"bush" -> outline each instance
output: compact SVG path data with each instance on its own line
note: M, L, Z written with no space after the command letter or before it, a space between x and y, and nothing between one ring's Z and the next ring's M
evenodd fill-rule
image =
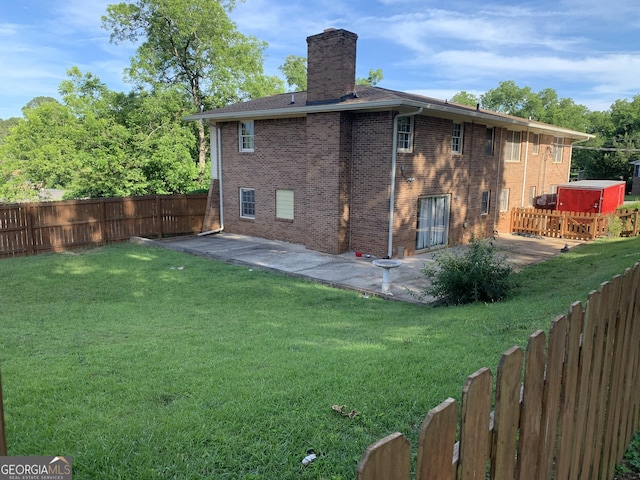
M436 298L449 305L479 302L495 302L506 298L517 286L514 267L503 256L498 254L497 249L492 243L486 240L473 239L463 253L454 253L447 251L436 258L435 265L425 265L421 272L429 279L430 284L422 290L422 293Z

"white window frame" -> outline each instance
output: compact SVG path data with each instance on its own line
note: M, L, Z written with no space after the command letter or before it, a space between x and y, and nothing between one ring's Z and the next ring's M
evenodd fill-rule
M452 153L458 154L462 154L463 148L463 123L453 122L451 146Z
M239 152L254 152L254 123L251 119L251 121L240 121L238 124Z
M532 153L535 154L539 154L540 138L540 134L536 133L534 133L533 136L533 142L532 140L533 146Z
M500 197L500 212L504 212L508 210L509 200L509 188L504 188L501 190Z
M490 190L487 190L482 192L481 197L481 204L480 208L481 212L481 215L488 215L490 210Z
M505 153L505 162L520 162L521 151L522 137L522 131L507 130L506 134Z
M413 151L414 116L400 116L396 117L397 127L397 152L404 153L412 153Z
M529 200L529 206L534 206L536 194L536 186L530 186L529 189L529 197L528 202Z
M255 189L251 188L247 188L241 187L239 190L239 192L240 218L255 219L255 208L256 204L255 199Z
M276 189L276 219L293 220L294 218L294 191L285 189Z
M491 155L491 157L494 153L495 130L495 128L493 127L488 127L486 128L485 139L485 154L487 155Z
M564 137L554 137L553 159L553 163L558 164L562 163L563 152L564 148Z

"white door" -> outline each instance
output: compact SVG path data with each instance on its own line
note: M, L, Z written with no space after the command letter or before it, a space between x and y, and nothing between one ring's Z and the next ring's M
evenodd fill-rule
M416 237L416 250L434 247L441 245L446 245L448 241L448 233L450 208L449 195L443 196L426 197L418 199L417 239Z

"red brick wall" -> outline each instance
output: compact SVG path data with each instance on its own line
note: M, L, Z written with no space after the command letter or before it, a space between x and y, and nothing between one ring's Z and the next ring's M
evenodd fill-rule
M536 186L536 196L546 193L551 193L552 186L566 183L569 178L571 155L571 148L569 142L566 138L561 163L554 163L553 158L555 136L540 134L538 153L534 153L533 133L529 134L529 139L527 143L527 133L523 131L520 162L503 162L503 183L501 188L509 188L509 207L507 211L499 213L496 228L500 233L509 232L510 224L510 209L530 206L529 202L530 188ZM503 129L500 144L502 149L506 147L506 129Z
M238 122L229 122L222 125L222 151L225 227L227 231L306 245L310 249L336 254L355 249L383 257L387 252L394 111L373 113L315 113L303 118L255 121L255 147L253 153L238 153ZM418 199L422 197L445 195L450 197L449 246L468 242L473 235L479 238L491 235L493 230L508 232L510 209L523 203L527 206L530 186L535 185L537 195L550 192L550 186L565 183L568 179L570 147L565 147L562 164L553 164L553 136L540 135L540 152L534 155L532 142L527 145L524 133L520 162L504 162L505 130L495 128L494 154L485 154L486 125L464 122L463 153L451 153L452 120L421 115L414 118L414 144L412 153L398 153L397 160L395 194L393 255L397 255L399 246L409 255L415 253ZM294 220L276 219L276 189L294 190ZM240 219L239 191L241 187L254 188L256 195L256 219ZM499 196L502 188L510 188L509 210L499 213ZM480 213L482 193L485 189L491 192L489 215Z
M306 135L307 131L304 117L291 119L257 120L254 125L254 153L238 152L238 122L222 123L222 175L225 230L236 233L303 244L305 243L305 217L309 212L305 209L307 149ZM276 219L276 189L294 190L294 220ZM256 214L253 220L240 218L239 190L242 188L255 188L256 204Z
M345 30L329 29L322 33L307 38L308 49L307 62L307 99L308 103L336 100L345 95L352 93L355 88L355 72L357 35Z
M351 120L349 115L334 112L309 114L306 119L307 125L307 133L306 176L305 180L306 192L304 203L305 217L305 238L303 243L310 249L336 254L344 252L349 248L349 200L350 190L349 186L351 155Z
M388 112L357 114L353 122L353 161L351 199L351 249L379 256L386 256L387 249L389 206L392 144L393 112Z

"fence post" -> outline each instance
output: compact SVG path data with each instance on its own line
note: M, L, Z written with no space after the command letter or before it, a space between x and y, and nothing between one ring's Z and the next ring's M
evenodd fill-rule
M156 195L155 199L158 230L158 238L162 239L163 231L163 213L162 215L163 208L162 201L162 197Z
M0 374L0 456L7 456L7 451L5 429L3 402L2 383L1 372Z
M34 244L33 225L33 221L32 214L34 207L30 205L25 209L25 216L27 243L27 251L29 255L33 255L34 251Z

